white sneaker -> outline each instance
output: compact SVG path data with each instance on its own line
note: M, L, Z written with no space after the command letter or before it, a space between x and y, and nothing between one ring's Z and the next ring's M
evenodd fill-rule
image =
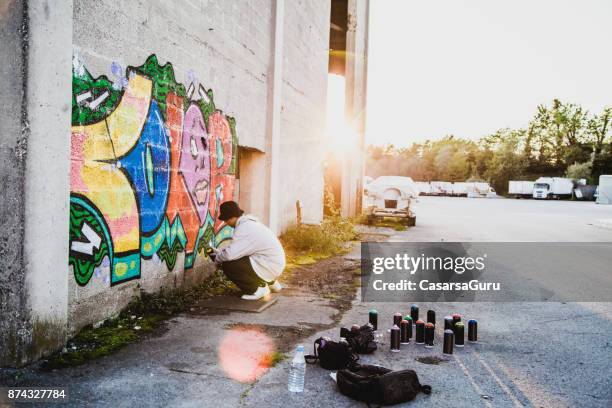
M267 285L263 287L258 287L258 289L252 294L245 294L240 297L244 300L258 300L266 296L270 295L270 289Z
M279 280L275 280L272 284L269 285L271 291L275 293L279 292L283 289L282 285L277 281Z

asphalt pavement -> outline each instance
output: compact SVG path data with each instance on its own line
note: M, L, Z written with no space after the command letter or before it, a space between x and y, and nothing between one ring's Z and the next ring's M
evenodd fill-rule
M576 302L443 302L419 304L422 316L429 309L436 310L438 323L448 314L459 313L466 319L476 318L479 323L479 342L456 350L452 357L441 353L441 327L436 330L436 346L430 350L412 343L395 353L389 351L387 328L396 310L407 314L410 303L361 303L358 289L350 310L338 310L332 297L323 297L299 286L289 286L273 307L259 314L239 313L187 313L172 319L165 333L128 346L113 355L73 368L43 373L32 368L9 374L13 384L67 386L72 398L67 406L152 407L343 407L366 406L340 395L328 372L316 366L307 366L305 392L296 395L287 391L288 368L291 356L269 369L244 362L268 346L267 340L248 330L249 324L281 330L277 340L292 348L299 342L311 353L313 341L320 336L339 337L339 327L366 323L369 309L375 308L379 311L380 338L379 349L372 355L362 356L361 361L396 369L409 368L416 370L422 383L432 385L432 395L419 395L415 401L399 406L432 407L612 407L612 303ZM391 240L400 242L475 241L492 242L525 241L612 242L612 231L604 221L612 218L612 207L580 202L423 197L416 203L417 226L406 231L376 230ZM359 245L346 258L359 259ZM243 376L251 372L256 381Z

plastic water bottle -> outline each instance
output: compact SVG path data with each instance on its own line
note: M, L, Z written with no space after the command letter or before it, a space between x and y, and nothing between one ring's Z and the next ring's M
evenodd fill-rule
M289 374L288 389L291 392L303 392L304 388L304 382L306 365L304 355L304 349L303 345L298 345L295 355L292 361Z

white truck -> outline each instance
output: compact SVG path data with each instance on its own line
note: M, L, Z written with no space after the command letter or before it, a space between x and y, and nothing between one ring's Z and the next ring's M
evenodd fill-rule
M412 201L419 196L420 190L410 177L394 176L382 176L369 183L364 193L368 198L368 205L365 209L369 223L373 223L377 218L390 217L402 218L407 225L412 226L416 225L416 215L410 206Z
M574 187L574 180L568 178L554 177L540 177L535 181L533 191L533 198L538 199L552 199L571 198Z
M532 198L533 194L534 186L535 182L531 181L522 181L510 180L509 183L508 194L515 198Z

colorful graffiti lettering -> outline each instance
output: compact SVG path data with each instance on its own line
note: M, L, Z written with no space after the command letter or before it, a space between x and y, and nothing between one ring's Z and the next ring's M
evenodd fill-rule
M211 241L214 246L231 236L232 230L217 219L218 204L233 197L237 164L237 140L235 120L215 108L212 91L199 86L196 100L195 81L191 72L189 89L176 82L173 68L170 63L160 66L155 55L151 55L143 65L122 70L120 64L112 63L113 82L104 76L93 78L77 57L73 62L70 235L69 264L79 285L86 285L100 265L109 265L111 285L140 277L142 259L150 259L157 255L171 271L175 267L179 251L185 253L185 268L192 268L196 258Z

